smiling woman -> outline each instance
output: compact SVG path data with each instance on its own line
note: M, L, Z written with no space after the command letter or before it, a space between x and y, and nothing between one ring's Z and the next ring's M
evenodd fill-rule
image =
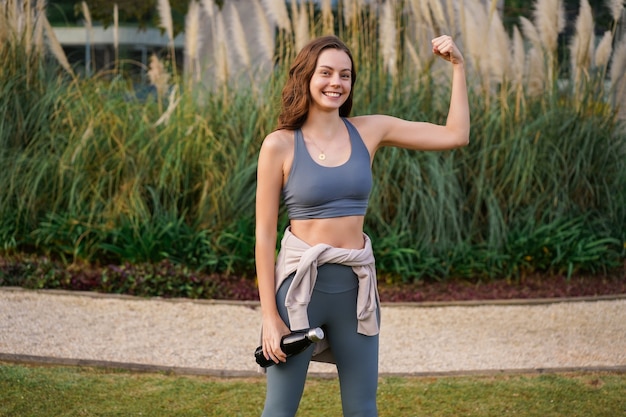
M335 49L326 49L319 55L317 67L310 80L310 92L312 100L309 111L321 110L320 111L340 109L347 97L351 97L352 79L352 63L348 56L345 52ZM323 136L317 137L315 133L302 129L302 133L309 152L314 151L310 148L311 144L320 151L318 158L321 164L327 166L339 165L345 162L350 154L350 144L348 136L341 133L346 133L344 126L338 125L339 131L326 130ZM327 149L331 157L327 162L326 151Z
M336 36L324 36L310 42L300 51L290 69L288 79L282 93L282 106L277 128L264 139L258 159L256 205L256 264L263 319L262 345L265 358L279 364L267 370L267 395L263 416L293 416L299 407L310 359L337 363L344 415L377 416L376 398L378 375L379 296L371 241L363 231L364 219L373 182L371 166L377 150L385 145L418 150L446 150L466 145L469 140L470 118L463 57L449 35L432 40L432 52L453 64L453 83L449 113L445 125L405 120L385 115L350 117L357 74L351 50ZM281 338L292 331L305 329L310 327L323 327L329 343L312 346L304 352L288 359L280 347ZM279 205L282 192L290 222L281 241L281 251L275 259Z

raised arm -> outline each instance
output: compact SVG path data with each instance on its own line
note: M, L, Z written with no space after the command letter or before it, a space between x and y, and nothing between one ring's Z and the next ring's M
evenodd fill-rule
M460 145L465 145L469 143L470 123L470 115L464 61L463 57L458 48L449 36L442 36L432 40L433 48L433 53L450 62L453 67L452 85L449 111L445 127L447 131L451 133L452 140Z
M417 122L404 120L396 117L384 115L376 115L356 117L355 123L369 138L371 147L375 149L384 146L395 146L412 149L423 150L442 150L451 149L467 145L469 141L470 123L470 115L466 80L463 56L450 36L445 35L432 40L432 49L434 54L451 63L453 72L450 102L446 125L441 125L425 122Z

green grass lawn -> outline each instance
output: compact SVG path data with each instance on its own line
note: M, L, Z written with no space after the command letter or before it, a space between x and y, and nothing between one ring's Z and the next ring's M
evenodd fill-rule
M208 377L139 373L91 368L30 366L2 363L0 367L0 416L30 417L75 416L260 416L264 398L265 381L262 377L254 378L219 379ZM626 374L606 373L574 373L569 374L474 376L462 377L383 377L380 381L378 397L380 417L445 416L527 416L548 417L552 416L583 417L601 416L617 417L626 415ZM336 379L309 378L298 416L341 416L338 383Z

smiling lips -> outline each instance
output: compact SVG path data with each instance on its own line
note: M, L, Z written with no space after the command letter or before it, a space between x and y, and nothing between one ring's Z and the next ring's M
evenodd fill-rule
M335 98L339 98L341 95L341 93L335 92L324 92L323 94L327 96Z

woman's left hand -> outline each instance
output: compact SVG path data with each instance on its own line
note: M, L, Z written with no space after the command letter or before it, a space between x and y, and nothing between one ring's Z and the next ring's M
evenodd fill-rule
M449 35L443 35L432 40L432 49L434 54L439 56L447 61L451 62L453 64L463 64L464 60L462 55L460 51L452 39Z

